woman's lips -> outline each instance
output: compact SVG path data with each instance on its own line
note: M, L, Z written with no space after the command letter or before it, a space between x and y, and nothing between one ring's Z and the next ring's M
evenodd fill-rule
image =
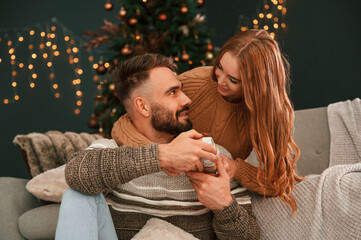
M225 92L229 91L228 90L224 88L220 85L218 85L218 87L221 91Z

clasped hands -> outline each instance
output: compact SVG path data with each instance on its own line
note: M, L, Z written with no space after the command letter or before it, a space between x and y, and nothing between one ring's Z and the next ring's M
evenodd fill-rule
M220 158L216 156L217 149L210 144L197 140L203 136L203 135L193 130L181 134L170 143L168 144L160 144L158 156L160 165L165 173L171 176L178 176L179 174L184 172L195 190L199 201L206 207L213 210L220 210L229 205L232 201L232 196L230 192L230 179L234 176L237 169L237 162L222 155ZM203 165L199 158L208 159L216 163L218 174L207 173L203 173Z

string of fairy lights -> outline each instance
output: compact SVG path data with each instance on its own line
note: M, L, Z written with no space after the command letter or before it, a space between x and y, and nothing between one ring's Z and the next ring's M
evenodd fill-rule
M44 74L44 65L48 70L48 78L50 83L52 94L57 99L61 97L60 86L66 84L58 82L55 72L55 61L61 54L66 54L69 65L72 67L73 73L72 85L74 86L75 98L75 106L74 113L79 114L83 103L82 101L83 93L81 90L81 84L84 71L81 65L81 47L83 40L78 37L67 27L54 17L51 21L26 27L20 30L12 29L0 29L0 49L6 44L8 56L0 56L0 67L8 62L11 67L11 78L10 82L13 92L13 97L0 97L3 104L9 104L18 102L20 98L18 91L19 81L23 85L22 79L18 77L20 72L26 72L28 79L28 86L32 89L38 85L39 81L39 73ZM24 53L18 54L17 50L20 47L28 49L28 54ZM66 53L59 49L60 44L65 45ZM27 59L21 59L17 56L26 55ZM10 61L5 61L7 57ZM90 56L89 60L94 57Z
M264 0L262 5L258 11L257 9L257 14L250 23L242 25L240 28L241 31L245 31L249 29L263 29L269 32L271 37L274 38L280 29L286 29L285 18L287 11L286 4L286 0Z

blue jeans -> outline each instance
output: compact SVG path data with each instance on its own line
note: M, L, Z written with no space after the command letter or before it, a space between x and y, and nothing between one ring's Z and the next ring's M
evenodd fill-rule
M92 196L83 194L70 188L68 188L64 194L61 203L55 239L60 240L84 239L89 240L117 240L117 237L114 226L107 203L103 194L100 194Z

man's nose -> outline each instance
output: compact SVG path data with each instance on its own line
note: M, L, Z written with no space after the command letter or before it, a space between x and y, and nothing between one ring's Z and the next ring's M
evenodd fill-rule
M192 101L186 94L182 92L182 96L181 99L182 97L181 101L181 105L184 106L190 105Z

